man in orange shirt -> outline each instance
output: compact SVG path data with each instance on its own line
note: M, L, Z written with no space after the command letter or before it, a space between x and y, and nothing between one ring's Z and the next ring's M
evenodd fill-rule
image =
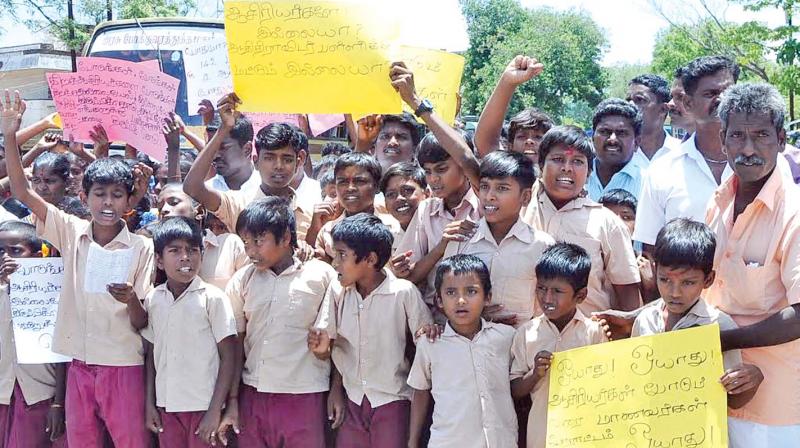
M715 233L718 241L714 265L717 277L707 293L707 301L730 315L741 328L723 332L723 350L741 349L744 362L758 366L764 374L764 381L753 399L742 408L730 411L729 433L732 447L795 447L800 437L800 349L800 254L800 192L790 179L781 172L785 159L779 155L785 144L784 118L785 112L783 98L774 87L764 84L742 84L731 87L723 95L717 112L722 123L721 136L723 147L734 175L717 189L709 205L706 221Z

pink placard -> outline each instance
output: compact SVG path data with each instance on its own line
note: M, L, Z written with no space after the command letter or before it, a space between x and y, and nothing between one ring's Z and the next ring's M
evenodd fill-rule
M283 122L292 124L299 127L299 114L268 113L245 112L244 114L252 123L255 136L259 130L268 125L274 123Z
M157 71L157 61L146 61L142 63L135 63L117 59L88 57L78 59L78 73L47 73L48 81L56 107L62 119L65 135L71 135L78 141L90 143L89 131L97 124L103 125L110 140L128 143L158 160L165 160L166 145L161 130L161 124L166 116L175 109L179 80Z
M309 127L313 136L317 136L328 130L337 126L345 121L344 114L309 114L308 117Z

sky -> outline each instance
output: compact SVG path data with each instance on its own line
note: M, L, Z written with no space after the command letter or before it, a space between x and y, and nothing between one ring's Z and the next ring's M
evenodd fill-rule
M530 8L549 7L559 11L573 9L587 12L606 33L609 41L609 47L602 62L606 66L624 63L634 64L650 62L657 32L669 26L668 22L656 13L656 4L668 5L667 14L671 17L680 17L687 21L696 18L701 10L700 0L520 0L523 5ZM398 14L405 14L402 41L407 44L458 51L466 49L468 45L465 22L461 15L457 0L404 0L404 8L398 8ZM743 11L741 7L732 5L722 0L705 0L706 4L723 18L730 21L758 20L775 27L784 21L781 11L774 10L757 13ZM0 47L41 41L41 37L21 25L13 23L7 16L0 19L0 25L5 31L0 37ZM222 0L197 0L198 6L193 15L204 17L214 17ZM398 5L397 0L378 0L391 7ZM377 0L346 0L357 2L369 2L374 4Z

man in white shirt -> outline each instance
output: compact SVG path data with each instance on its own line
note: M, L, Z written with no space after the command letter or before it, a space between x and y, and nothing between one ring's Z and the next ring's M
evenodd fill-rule
M254 131L251 122L245 116L241 116L236 119L235 124L228 137L225 138L213 162L217 174L206 182L207 187L223 192L235 190L253 191L261 185L261 175L254 169L253 158L253 143Z
M638 208L633 239L647 245L653 245L661 228L674 217L685 217L702 222L705 218L706 206L714 191L732 172L722 148L720 136L721 125L717 112L720 95L738 79L739 67L735 62L724 56L699 57L689 63L683 73L682 82L685 92L684 105L695 120L696 132L690 139L683 143L679 151L661 158L651 165L644 180Z
M634 78L629 82L626 99L637 107L641 111L643 124L639 142L639 150L633 155L639 159L641 166L647 167L653 161L678 148L681 142L667 133L664 128L665 122L669 108L668 104L670 100L670 87L667 80L657 75L649 74L643 74Z
M322 202L321 189L320 183L307 174L304 166L299 166L294 176L290 185L295 191L298 205L306 210L313 211L315 204ZM292 126L295 133L301 149L306 155L306 159L310 158L308 139L305 133L298 127Z

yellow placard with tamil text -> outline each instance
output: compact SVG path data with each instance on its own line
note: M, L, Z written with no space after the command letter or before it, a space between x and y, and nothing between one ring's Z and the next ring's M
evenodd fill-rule
M414 79L416 90L420 98L426 98L431 101L437 114L448 123L452 125L458 112L458 97L465 61L463 56L443 51L404 46L399 48L394 60L403 61L414 74ZM405 110L414 113L408 106L404 105Z
M400 113L401 100L392 87L389 78L391 47L399 35L399 19L387 8L375 3L355 3L308 0L280 1L225 1L225 28L234 89L243 101L241 110L253 112L296 113L348 113L355 110L369 110L375 113Z
M547 447L638 448L664 447L727 448L727 395L719 380L724 375L718 324L590 346L554 354L550 374L547 431Z

